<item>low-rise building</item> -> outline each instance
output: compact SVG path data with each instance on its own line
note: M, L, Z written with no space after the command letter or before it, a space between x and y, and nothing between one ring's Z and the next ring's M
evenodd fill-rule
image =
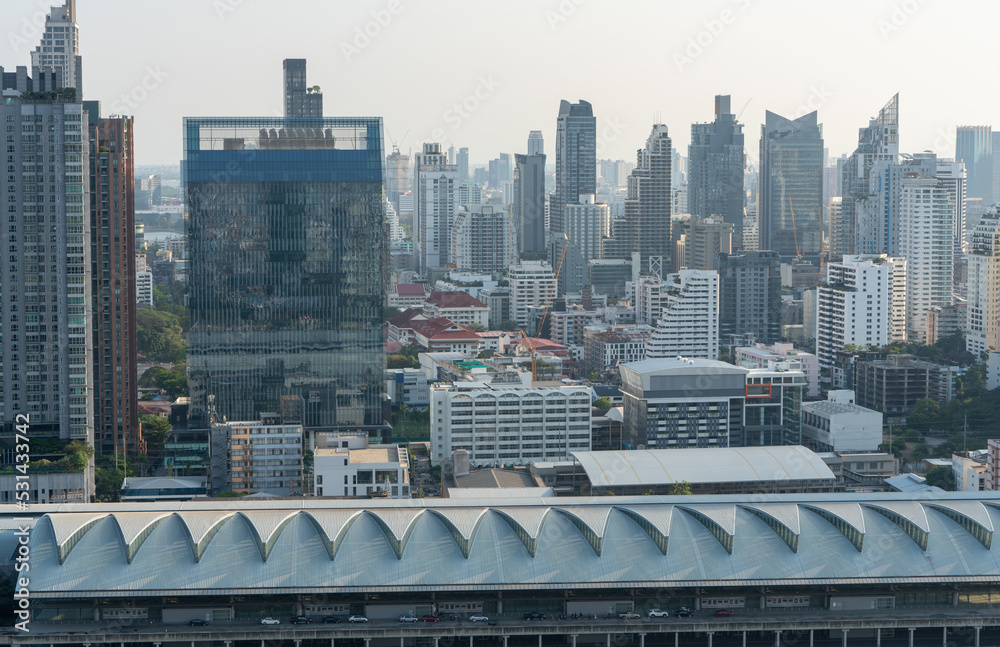
M882 412L886 417L902 418L920 399L927 398L943 403L952 400L955 392L955 378L958 368L934 363L909 355L890 355L883 360L856 361L854 387L857 405Z
M397 369L387 369L385 373L387 394L394 406L406 405L411 406L427 406L429 402L429 390L426 376L422 370L415 368L399 368Z
M32 468L28 472L31 477L27 480L17 478L21 473L16 471L9 474L0 474L0 503L12 506L19 501L15 494L26 491L30 494L27 501L31 504L60 503L89 503L94 495L93 480L84 470L77 472L42 472ZM26 490L21 484L26 482L28 486Z
M988 462L988 450L975 450L971 451L957 452L952 455L952 467L955 485L955 491L977 492L986 490Z
M327 446L318 446L314 451L313 494L317 496L336 497L365 497L410 498L409 463L407 451L394 444L368 444L366 436L351 435L350 439L339 434L325 434L322 440Z
M490 308L468 293L463 291L433 291L423 304L423 314L429 318L445 318L457 324L468 326L477 324L485 328L489 326L489 320Z
M761 368L766 367L769 361L787 362L803 372L806 377L808 387L805 396L809 398L818 398L820 394L819 360L814 354L797 349L791 343L776 343L769 346L758 343L751 347L741 346L735 348L734 357L736 364L747 368Z
M211 429L211 491L214 496L223 491L231 491L235 493L254 493L261 492L281 496L301 495L303 491L302 457L303 453L303 427L298 424L284 424L279 416L272 414L261 414L261 421L234 421L213 425Z
M185 501L201 498L207 498L208 485L206 477L132 477L125 479L120 492L121 502L178 501Z
M148 307L153 307L154 303L153 298L153 274L148 271L136 272L136 295L137 305Z
M404 310L408 308L418 309L422 306L427 297L426 285L422 284L412 284L398 283L395 287L395 291L390 291L387 296L389 306L399 308Z
M996 439L989 439L987 442L987 469L985 475L985 482L984 489L991 491L1000 491L1000 440Z
M817 452L868 452L877 450L882 441L883 419L882 413L856 405L853 391L829 391L827 401L806 402L802 403L802 432L804 445Z
M431 386L431 443L432 459L436 464L451 457L455 450L464 449L470 452L470 464L474 466L497 466L507 464L525 464L540 460L568 460L572 451L591 449L591 391L584 386L527 387L514 384L490 384L469 382Z
M616 328L609 330L607 326L588 326L584 332L584 362L587 372L595 372L599 374L612 370L625 363L640 361L645 358L646 345L651 335L651 330L647 328Z

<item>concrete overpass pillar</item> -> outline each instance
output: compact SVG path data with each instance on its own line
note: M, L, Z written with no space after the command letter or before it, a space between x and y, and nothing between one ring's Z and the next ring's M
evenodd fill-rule
M508 636L503 636L503 647L507 647ZM575 636L573 636L573 647L575 647Z
M607 647L611 647L611 635L609 632L607 635L606 643ZM542 647L541 642L541 637L540 635L539 647Z
M299 639L295 639L294 642L294 647L301 647L301 640ZM193 644L192 647L194 647Z
M809 634L809 647L814 647L814 630L810 629Z
M780 639L781 631L779 630L775 632L775 647L780 647Z
M370 647L370 638L364 638L365 647ZM296 641L296 647L299 647L299 642L301 641Z
M915 628L909 628L908 630L909 634L908 639L908 647L914 647L914 636Z
M471 634L469 637L469 647L473 647L473 637ZM402 647L402 645L400 646Z
M747 641L747 633L745 629L742 633L742 647L746 647Z
M947 627L943 627L942 630L942 646L947 647Z
M679 632L675 632L675 639L674 643L675 647L679 647Z
M713 643L713 633L711 632L707 632L708 643L708 647L712 647Z
M842 647L847 647L847 642L848 630L844 629L843 631L842 629Z
M974 647L980 647L980 632L981 628L979 627L975 627L975 642Z
M876 647L881 647L881 629L877 627L876 632Z
M577 635L571 635L571 647L576 647L577 639ZM506 642L506 636L505 639L504 647L507 647Z
M639 634L640 642L640 643L639 647L644 647L644 644L645 634ZM979 645L975 646L978 647L978 646Z
M433 639L434 641L434 647L439 647L439 639L436 635Z

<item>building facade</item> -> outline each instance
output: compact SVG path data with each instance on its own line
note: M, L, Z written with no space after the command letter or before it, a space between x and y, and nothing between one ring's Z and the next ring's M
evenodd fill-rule
M734 249L744 249L742 233L744 213L744 174L745 160L743 126L737 120L731 109L731 99L729 95L715 95L715 119L712 123L692 124L687 163L688 211L694 217L706 219L717 214L729 226L733 236Z
M471 465L494 467L505 464L525 464L538 461L569 460L573 451L589 451L591 446L591 395L589 387L577 386L543 387L528 387L506 384L456 383L435 385L431 389L431 441L432 461L437 464L450 457L455 450L468 450Z
M514 239L509 215L505 209L495 205L469 204L462 206L455 217L450 238L451 248L451 263L458 269L494 275L498 275L516 261L516 250L512 247Z
M854 404L854 391L830 391L826 401L803 402L802 407L802 426L803 444L816 452L874 452L878 450L883 438L883 414Z
M717 359L719 351L719 274L710 270L682 270L678 273L666 276L667 287L666 304L662 307L661 316L648 342L646 354L647 359L681 356L692 358Z
M260 492L281 496L294 496L303 494L303 429L301 425L283 423L280 418L272 415L257 421L233 422L213 426L211 430L211 493L216 496L222 491L230 491L238 494Z
M544 256L546 248L545 195L545 155L541 153L531 153L527 155L515 154L513 218L517 225L518 253L525 259L538 259ZM529 138L529 147L532 142Z
M49 68L56 73L56 88L75 88L77 98L82 97L82 60L80 54L79 29L76 19L76 0L65 0L61 6L54 6L45 19L41 43L31 53L31 64L33 68L42 69Z
M447 163L447 155L442 152L440 143L425 143L421 154L415 154L414 170L416 179L414 185L414 244L418 270L424 272L429 268L440 268L450 262L449 257L451 246L450 238L455 217L459 210L459 183L457 167Z
M306 118L321 119L323 115L323 96L318 86L307 86L306 75L307 59L284 59L283 63L284 81L284 104L285 108L284 117L289 118Z
M575 104L562 99L558 113L555 149L556 161L556 177L555 192L550 201L549 230L552 234L565 232L563 205L579 202L579 195L596 194L596 121L591 103L582 100Z
M856 403L863 407L881 412L885 417L899 420L922 399L927 398L943 403L954 398L955 382L955 368L922 360L910 355L890 355L884 359L857 361L855 365L854 389L856 393Z
M382 126L380 119L327 118L313 121L313 127L289 129L290 121L273 118L188 118L185 122L185 181L189 220L191 330L189 334L188 374L191 393L190 427L208 428L213 420L255 420L264 412L279 412L286 421L312 428L361 427L383 429L383 309L389 264L384 208Z
M728 340L735 335L752 334L755 340L763 342L777 342L781 337L781 289L780 258L776 252L764 251L748 251L737 254L719 254L718 259L720 302L720 335L722 340Z
M978 355L985 352L995 352L1000 350L1000 210L995 206L982 216L972 233L972 238L968 258L968 281L967 318L965 328L966 350Z
M524 328L530 325L530 307L545 304L555 295L556 287L555 275L551 265L543 261L524 261L510 268L508 274L510 302L510 318L520 328Z

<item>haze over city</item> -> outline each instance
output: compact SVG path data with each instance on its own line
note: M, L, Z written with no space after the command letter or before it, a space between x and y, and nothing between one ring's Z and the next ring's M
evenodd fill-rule
M138 3L124 0L80 0L78 11L81 30L88 35L84 57L88 94L102 97L107 111L136 116L138 164L172 164L180 159L181 117L191 115L280 115L280 58L295 57L310 60L310 81L323 89L329 114L383 116L389 136L406 152L431 140L469 147L472 163L484 163L503 152L521 152L526 131L542 129L551 148L559 99L589 99L605 135L599 157L632 160L654 121L665 123L679 151L687 147L690 123L711 121L713 95L728 94L749 138L756 140L766 109L791 118L817 108L831 156L851 152L857 143L857 130L897 91L901 97L901 150L953 155L955 125L992 122L1000 91L984 80L998 59L992 39L973 36L1000 18L1000 6L988 1L860 0L826 3L785 0L738 0L715 2L570 0L333 2L299 0L277 4L261 0L180 0ZM42 0L6 0L0 7L7 58L24 58L37 40L29 25L43 21L49 2ZM479 93L466 118L452 109ZM757 159L756 146L747 146L749 160Z

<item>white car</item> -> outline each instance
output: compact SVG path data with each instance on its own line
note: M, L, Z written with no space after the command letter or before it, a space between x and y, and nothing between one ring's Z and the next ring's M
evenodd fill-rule
M414 623L418 622L418 618L411 615L404 614L399 616L399 622L408 623Z
M265 625L280 625L280 620L269 617L261 619L260 624Z
M648 611L648 617L652 618L655 617L669 617L669 613L658 609L652 609Z
M485 622L489 620L489 618L483 615L472 615L469 619L473 622Z
M348 622L353 623L368 623L368 618L361 616L353 615L349 617Z

